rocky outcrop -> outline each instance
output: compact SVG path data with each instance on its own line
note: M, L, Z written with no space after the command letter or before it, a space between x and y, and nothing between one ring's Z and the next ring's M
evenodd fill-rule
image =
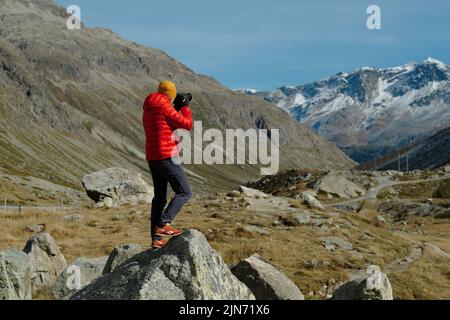
M66 261L63 255L59 249L54 239L47 233L42 233L33 237L28 240L23 251L28 254L30 260L32 289L33 293L43 289L51 288L59 275L66 267Z
M77 259L64 270L58 277L52 291L53 296L57 299L67 299L76 292L89 284L94 280L101 276L108 258L109 257L93 258L88 258L82 257Z
M108 207L119 206L125 204L136 204L140 202L144 202L151 203L153 195L153 188L144 181L140 173L130 170L119 168L109 168L84 176L81 181L89 197L96 202L96 207Z
M29 257L24 253L20 251L12 249L9 249L0 253L0 300L29 300L32 298L31 287L31 274Z
M109 256L105 266L102 273L104 274L111 273L118 266L122 263L141 252L142 252L141 246L137 244L128 244L124 245L120 245L113 249Z
M211 248L203 234L194 230L188 230L178 237L174 238L161 250L148 250L137 255L117 267L112 273L104 275L73 295L70 299L77 300L103 299L112 300L164 300L168 299L179 300L214 300L218 299L229 300L239 299L243 300L254 299L254 296L246 285L242 283L235 277L219 255Z
M237 278L248 286L255 296L257 300L304 300L304 296L296 285L285 275L270 264L262 260L260 256L256 255L252 255L252 256L238 263L231 267L231 271Z
M389 280L385 274L378 271L375 273L361 278L346 282L338 288L337 288L332 297L333 300L393 300L393 294L391 285Z
M365 193L366 191L365 189L357 185L351 181L340 175L333 172L331 172L326 175L320 179L314 184L314 188L320 192L347 199L353 198Z

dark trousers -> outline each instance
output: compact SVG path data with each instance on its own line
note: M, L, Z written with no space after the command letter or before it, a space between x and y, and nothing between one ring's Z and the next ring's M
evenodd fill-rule
M153 181L154 189L154 197L152 201L151 214L151 233L153 241L162 238L154 234L156 225L161 225L172 222L180 211L181 209L192 196L187 177L185 172L181 165L178 165L173 162L171 158L168 159L149 161L149 166ZM167 186L169 183L175 194L167 207Z

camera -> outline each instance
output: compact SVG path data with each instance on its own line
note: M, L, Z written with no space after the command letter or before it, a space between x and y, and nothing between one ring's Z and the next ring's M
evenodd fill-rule
M180 111L182 107L187 105L192 101L193 97L191 93L178 93L173 103L176 110L179 111Z

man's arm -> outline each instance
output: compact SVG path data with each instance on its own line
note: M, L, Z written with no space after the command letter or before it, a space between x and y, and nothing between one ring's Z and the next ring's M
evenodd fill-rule
M176 128L190 130L192 129L192 113L189 107L184 105L178 113L172 105L168 103L164 105L163 109L163 113L168 123L172 126Z

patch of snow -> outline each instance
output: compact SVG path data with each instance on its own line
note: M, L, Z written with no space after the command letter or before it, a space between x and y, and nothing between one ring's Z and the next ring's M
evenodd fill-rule
M446 64L436 59L430 57L423 61L424 64L434 64L438 66L438 67L442 69L446 69L449 67Z
M301 105L306 102L306 100L304 96L302 94L298 93L297 93L294 100L293 104L296 105Z

